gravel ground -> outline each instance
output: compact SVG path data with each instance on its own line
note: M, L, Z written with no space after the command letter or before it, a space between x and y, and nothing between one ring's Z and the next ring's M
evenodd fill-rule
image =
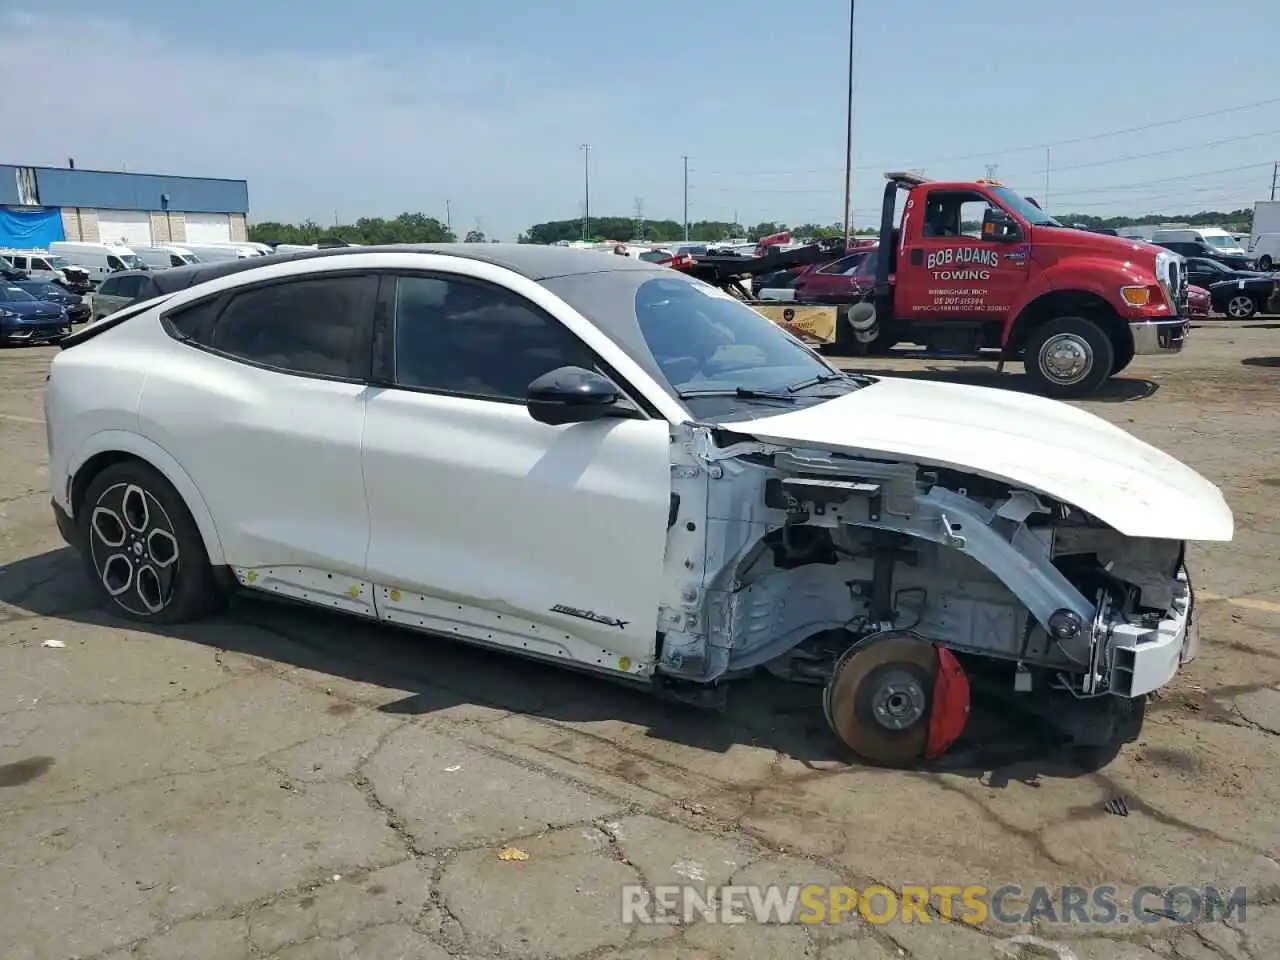
M244 597L216 622L163 632L143 631L102 614L50 518L41 395L50 349L0 352L0 956L7 958L446 958L943 958L959 960L1052 956L1089 960L1280 957L1280 699L1275 668L1280 657L1280 419L1276 418L1280 325L1212 323L1196 330L1183 356L1138 360L1105 396L1081 405L1184 459L1222 486L1236 514L1236 541L1193 550L1204 643L1201 658L1151 705L1143 736L1101 770L1077 768L1019 724L990 717L937 768L904 774L842 762L811 695L764 679L744 686L722 718L664 705L600 682L440 641ZM1116 886L1121 900L1140 885L1249 888L1246 917L1196 923L908 923L623 925L620 887L672 883L889 885ZM892 360L880 371L1020 387L983 369ZM1022 933L1059 944L1058 950L1011 939ZM1122 816L1105 806L1123 796Z

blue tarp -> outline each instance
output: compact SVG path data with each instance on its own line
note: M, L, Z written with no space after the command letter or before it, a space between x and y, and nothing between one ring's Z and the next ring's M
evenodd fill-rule
M47 248L49 243L66 240L60 209L56 208L26 208L0 207L0 248L8 247L21 249L38 248Z

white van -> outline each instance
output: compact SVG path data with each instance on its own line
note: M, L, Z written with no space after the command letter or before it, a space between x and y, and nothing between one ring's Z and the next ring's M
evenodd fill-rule
M200 262L209 262L241 259L264 255L255 246L247 244L219 243L191 243L185 242L181 244L183 249L195 255Z
M136 254L142 261L148 269L155 270L167 269L199 262L198 258L189 250L182 246L166 244L147 247L137 247L133 248Z
M148 268L130 247L116 243L56 241L49 245L50 252L58 255L76 266L84 268L89 274L91 281L97 283L113 272L125 270L144 270Z
M66 284L68 280L65 269L75 265L64 257L42 249L0 249L0 258L16 269L25 271L32 280L41 280Z
M1270 271L1280 264L1280 233L1264 233L1252 238L1249 249L1249 255L1256 260L1258 268L1263 271Z
M1152 236L1152 242L1159 245L1167 243L1204 243L1214 252L1230 256L1247 256L1248 252L1232 234L1220 228L1204 227L1198 228L1156 230Z

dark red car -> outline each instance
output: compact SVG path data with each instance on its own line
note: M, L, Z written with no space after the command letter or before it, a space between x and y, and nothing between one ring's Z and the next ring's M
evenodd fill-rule
M859 299L872 291L875 281L875 267L877 247L869 247L849 254L837 260L803 271L795 281L795 297L797 301L815 303L847 303Z

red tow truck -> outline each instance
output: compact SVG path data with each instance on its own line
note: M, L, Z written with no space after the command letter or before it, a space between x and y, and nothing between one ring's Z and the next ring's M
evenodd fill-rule
M861 354L883 354L904 343L922 346L906 355L953 359L997 359L1000 370L1007 361L1021 359L1029 378L1041 393L1059 397L1086 396L1141 354L1177 353L1183 348L1189 325L1187 274L1183 257L1142 242L1066 227L1049 217L1037 204L996 181L941 182L906 173L888 173L884 195L875 282L871 295L847 312L843 343ZM900 193L905 194L899 225L894 223Z
M1177 353L1184 345L1190 318L1185 260L1176 254L1141 241L1099 234L1061 225L1028 199L996 181L933 181L911 173L888 173L883 199L879 246L873 254L875 271L854 268L840 298L818 284L798 284L794 302L752 305L776 322L842 299L830 336L817 338L832 352L845 356L888 355L931 359L995 361L1000 371L1008 361L1021 360L1036 391L1059 398L1085 396L1127 367L1135 355ZM839 256L861 251L811 248L750 260L702 257L678 267L732 290L746 289L744 278L812 265L816 275Z

